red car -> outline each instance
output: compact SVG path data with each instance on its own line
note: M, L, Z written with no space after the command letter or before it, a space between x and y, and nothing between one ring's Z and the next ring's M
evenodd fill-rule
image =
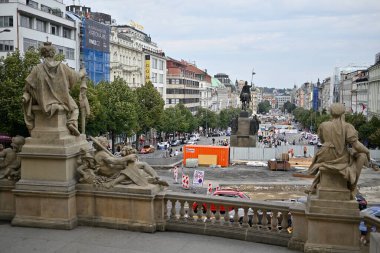
M235 198L246 199L250 199L250 197L243 192L238 191L234 190L226 189L220 189L222 190L215 191L213 194L213 196L218 196ZM197 213L198 205L196 202L193 205L193 209L194 213ZM211 212L215 213L216 211L216 206L213 204L211 204ZM203 213L206 213L207 209L206 205L204 203L202 206ZM222 214L226 211L225 210L224 206L220 206L220 211ZM229 211L230 211L234 208L230 206Z

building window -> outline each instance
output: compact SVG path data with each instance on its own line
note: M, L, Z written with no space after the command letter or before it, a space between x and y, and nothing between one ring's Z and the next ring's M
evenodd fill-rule
M13 16L0 16L0 27L13 27Z
M163 65L164 65L162 60L159 60L158 63L158 68L159 70L163 70Z
M163 84L163 74L159 74L159 83L162 84Z
M34 1L30 0L27 0L26 2L28 6L32 7L33 8L38 9L38 3Z
M152 81L153 83L157 83L157 73L152 73Z
M32 24L32 19L29 17L21 15L20 18L20 23L22 24L19 24L23 27L32 29L33 25Z
M63 28L63 37L71 39L71 30L67 28Z
M14 44L13 40L0 40L0 51L3 52L9 52L14 50Z
M36 22L36 28L37 30L42 32L46 32L46 22L37 19Z
M54 35L59 35L58 32L58 27L55 25L51 25L50 33Z
M157 69L157 59L153 58L152 59L152 69Z

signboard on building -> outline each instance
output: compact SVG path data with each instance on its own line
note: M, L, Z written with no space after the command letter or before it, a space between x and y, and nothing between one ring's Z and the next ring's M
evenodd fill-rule
M145 83L149 82L150 80L150 55L145 55Z
M85 28L85 47L87 48L96 50L104 52L108 52L110 51L109 46L110 31L110 27L89 19L86 19Z

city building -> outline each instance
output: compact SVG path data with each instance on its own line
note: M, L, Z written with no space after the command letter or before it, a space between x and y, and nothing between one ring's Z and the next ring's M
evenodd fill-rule
M200 105L200 77L195 73L193 68L191 67L189 63L183 60L179 61L169 57L167 59L167 84L166 93L165 108L173 107L177 104L181 103L192 112L193 115L195 115Z
M287 102L291 102L291 95L277 95L279 96L275 96L276 102L276 107L279 109L283 108L284 104Z
M64 54L65 62L74 69L79 70L80 66L78 59L79 59L79 44L78 29L79 25L65 10L66 7L63 1L49 0L19 0L17 1L0 1L0 30L1 34L0 47L0 56L4 56L18 48L22 54L31 47L36 49L40 47L42 43L48 40L56 47L58 53Z
M232 107L233 108L239 108L240 106L240 95L239 91L236 86L231 81L228 75L224 73L219 73L214 75L214 78L218 79L222 84L222 85L224 85L219 88L218 96L220 107L219 105L219 110L220 110ZM227 97L226 99L225 95L226 93Z
M139 59L136 52L126 51L126 57L128 57L129 64L135 71L140 65L139 61L142 61L143 70L141 79L137 78L138 73L136 72L132 73L130 80L133 84L133 78L135 78L135 83L132 85L138 87L149 81L153 84L156 89L160 94L164 101L166 101L166 84L167 76L166 56L162 49L158 47L157 43L153 42L150 36L143 31L144 27L133 21L128 25L120 25L114 26L118 34L125 35L131 39L133 47L138 50L142 50L141 59ZM140 83L136 80L139 79Z
M370 118L374 116L380 118L380 102L379 98L380 90L380 53L376 54L376 59L375 64L368 68L368 117Z
M124 79L127 83L129 87L134 88L140 87L144 82L143 77L144 79L144 64L143 57L142 46L137 44L133 42L132 38L123 33L119 33L116 27L112 27L111 31L110 48L110 78L111 82L118 78Z
M352 88L351 95L351 111L354 113L361 113L366 116L367 116L368 99L368 70L362 70L364 71L359 71L353 78Z
M356 80L358 75L365 70L354 70L356 71L349 72L343 71L341 72L340 93L340 98L339 102L344 104L347 112L353 112L352 105L352 92L353 88L354 80Z
M319 111L328 111L330 106L332 102L331 89L332 85L331 84L331 79L330 77L326 77L322 82L319 88L319 94L320 104Z
M71 5L66 7L67 11L77 18L77 22L80 23L80 57L78 57L80 64L85 66L88 78L96 84L102 81L110 81L110 26L99 22L93 19L92 16L91 8L77 5ZM102 14L105 16L111 16L107 14Z

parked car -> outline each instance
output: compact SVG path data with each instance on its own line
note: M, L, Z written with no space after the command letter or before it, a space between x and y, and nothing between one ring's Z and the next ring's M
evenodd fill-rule
M142 147L139 153L142 154L153 153L155 150L154 146L150 145L145 145L144 147L143 145L143 149Z
M221 136L219 132L212 132L211 135L211 137L217 137Z
M199 141L200 139L200 135L198 134L191 134L189 137L190 140Z
M318 137L317 136L313 136L309 142L310 145L317 145L319 142L320 141Z
M178 146L182 143L178 140L172 140L170 143L171 146Z
M170 146L169 142L159 142L157 145L157 149L162 150L168 149Z
M227 189L223 189L221 190L216 191L211 195L216 196L218 196L235 198L246 199L250 199L250 197L243 192L238 191L234 190ZM215 213L216 211L216 206L213 204L211 204L210 208L211 212ZM198 204L195 202L193 205L193 211L196 213L198 209ZM206 205L204 204L203 203L202 208L203 213L206 213L207 209ZM225 210L224 206L220 206L220 212L222 215L225 211ZM234 208L230 206L229 211L230 211Z
M194 140L189 140L185 143L191 145L195 145L198 143Z

